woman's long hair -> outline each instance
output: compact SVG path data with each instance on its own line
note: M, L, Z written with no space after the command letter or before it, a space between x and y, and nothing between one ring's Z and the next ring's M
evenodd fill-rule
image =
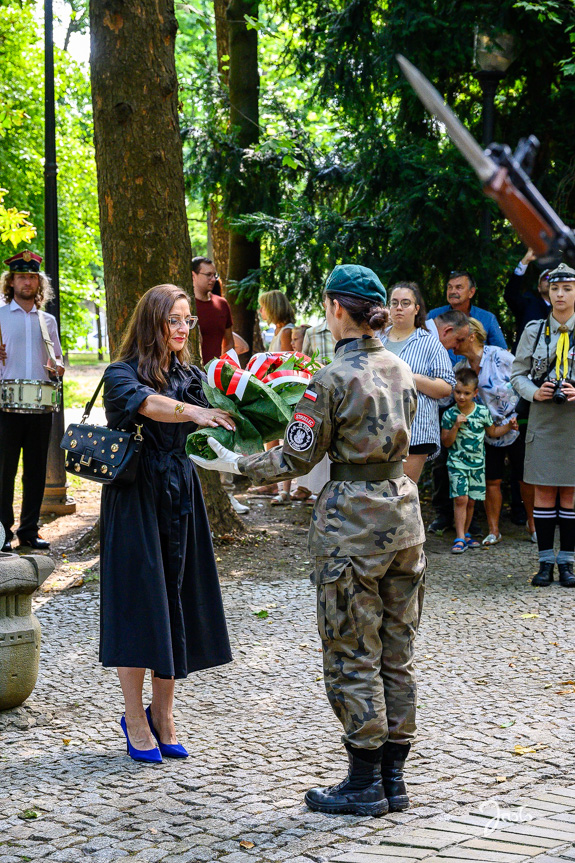
M374 331L380 330L386 327L389 321L389 312L382 303L376 303L371 300L365 300L358 296L341 294L334 292L330 292L324 295L331 301L336 300L346 310L354 322L359 326L366 324Z
M116 360L126 362L138 359L138 375L140 379L158 392L166 388L167 379L164 369L168 368L170 360L170 351L168 347L169 329L168 318L175 302L180 299L184 299L191 305L190 297L180 288L172 284L165 284L152 287L140 299L131 317L119 348ZM183 348L175 354L181 365L188 366L190 362L188 343L185 341Z
M426 320L427 314L425 302L420 289L417 283L408 281L401 281L394 284L390 289L390 301L396 289L406 289L410 291L414 298L415 305L419 306L418 312L415 314L414 325L417 328L421 328L427 330Z
M278 290L272 290L264 293L260 295L259 300L260 304L265 310L267 316L268 322L276 325L280 324L285 325L289 323L295 323L295 313L293 308L286 295L282 292Z

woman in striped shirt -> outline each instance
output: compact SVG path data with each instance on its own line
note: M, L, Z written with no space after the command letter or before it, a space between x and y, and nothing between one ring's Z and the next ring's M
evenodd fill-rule
M406 362L413 372L418 395L417 409L412 427L409 454L405 464L405 473L417 483L426 460L437 456L440 450L439 399L450 396L455 380L450 359L447 352L438 339L427 330L425 304L418 286L413 282L399 282L391 288L389 305L392 325L379 335L385 347Z

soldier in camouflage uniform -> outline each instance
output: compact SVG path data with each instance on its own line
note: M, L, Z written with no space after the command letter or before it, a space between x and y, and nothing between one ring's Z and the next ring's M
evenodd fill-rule
M332 708L342 723L350 767L347 779L335 787L309 790L305 799L311 809L332 813L377 815L408 808L402 769L415 733L416 689L412 650L422 608L425 562L422 548L424 533L416 484L403 473L403 459L407 456L411 425L416 409L416 387L409 366L385 349L372 332L386 323L386 290L373 272L363 267L347 265L335 268L326 285L325 307L328 324L337 342L334 362L315 373L286 430L283 446L255 456L239 457L211 439L211 445L220 457L214 461L193 459L206 468L230 470L248 475L252 481L265 483L304 475L328 453L331 460L331 478L315 502L309 534L309 549L316 561L312 577L317 589L318 626L323 646L325 686Z

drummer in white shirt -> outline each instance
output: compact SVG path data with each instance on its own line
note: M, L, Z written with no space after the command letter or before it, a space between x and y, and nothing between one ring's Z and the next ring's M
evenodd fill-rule
M42 257L28 249L4 261L9 269L0 276L0 296L5 304L0 309L0 388L6 380L33 381L47 381L63 375L64 369L62 354L55 317L39 310L52 296L49 279L40 269ZM0 520L6 532L6 542L1 551L10 551L14 521L13 503L15 479L21 450L23 455L23 499L19 526L17 532L20 546L36 549L49 549L49 543L40 537L38 524L45 485L47 456L52 423L52 412L10 412L4 409L0 400ZM40 323L40 313L46 325L46 332L53 345L54 361L50 357Z

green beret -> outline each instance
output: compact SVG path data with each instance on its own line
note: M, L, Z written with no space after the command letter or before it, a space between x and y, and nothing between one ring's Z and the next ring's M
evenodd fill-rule
M387 305L387 292L377 275L369 268L358 265L337 265L327 279L325 290L326 294L340 294L346 296L354 296L380 304Z
M547 278L550 283L562 281L575 281L575 270L564 263L560 263L556 268L549 272Z

